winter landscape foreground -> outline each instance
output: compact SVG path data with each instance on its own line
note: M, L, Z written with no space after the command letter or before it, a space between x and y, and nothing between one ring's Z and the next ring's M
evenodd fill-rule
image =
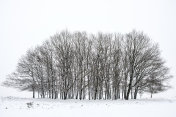
M55 99L57 100L45 99L38 99L26 98L6 97L1 97L0 102L0 117L18 117L41 117L39 116L46 117L68 117L72 116L81 117L98 117L96 116L105 117L119 117L117 116L124 117L172 117L176 117L176 99L148 99L128 100L129 101L121 100L95 100L97 101L91 100L63 100Z

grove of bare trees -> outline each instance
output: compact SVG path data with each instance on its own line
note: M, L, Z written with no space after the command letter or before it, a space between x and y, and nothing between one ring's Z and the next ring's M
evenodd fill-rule
M160 55L160 51L158 45L152 42L150 38L142 32L139 32L135 31L125 34L116 33L110 34L101 33L95 34L88 34L85 32L77 32L71 33L68 31L63 31L56 34L46 41L41 45L27 51L26 55L22 56L18 63L16 71L8 76L7 80L3 83L5 86L9 86L17 88L21 90L27 90L32 92L34 99L37 95L38 98L67 99L87 99L91 100L102 99L136 99L138 95L147 92L152 94L166 90L168 88L167 81L170 78L169 71Z

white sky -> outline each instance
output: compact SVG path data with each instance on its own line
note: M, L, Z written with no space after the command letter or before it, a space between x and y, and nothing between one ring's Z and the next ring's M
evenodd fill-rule
M175 77L171 81L172 86L176 85L176 19L176 0L0 0L0 67L0 84L6 77L6 76L15 70L17 63L21 56L25 54L26 50L39 44L40 44L55 33L62 30L67 29L71 31L86 31L90 33L95 33L99 31L104 32L117 32L126 33L134 29L141 31L149 35L152 40L159 43L162 53L162 57L166 60L166 64L171 70L171 74ZM12 90L5 88L0 87L0 95L10 95ZM166 93L176 97L176 91L172 89ZM14 91L12 95L15 95Z

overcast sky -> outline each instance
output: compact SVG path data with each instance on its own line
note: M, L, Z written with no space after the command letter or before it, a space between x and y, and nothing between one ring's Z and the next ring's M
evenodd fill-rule
M134 28L138 31L142 31L148 35L153 41L159 43L160 48L162 57L166 62L166 65L171 69L170 73L175 77L171 80L171 84L173 87L176 86L176 0L0 0L0 83L5 80L6 76L15 70L17 63L21 56L25 54L28 49L42 43L45 40L57 32L66 29L70 31L86 31L89 33L95 33L99 31L104 32L115 32L126 33L132 31ZM12 90L0 87L0 95L4 95L15 94L14 89L12 93ZM173 93L176 97L176 92L173 90L167 93Z

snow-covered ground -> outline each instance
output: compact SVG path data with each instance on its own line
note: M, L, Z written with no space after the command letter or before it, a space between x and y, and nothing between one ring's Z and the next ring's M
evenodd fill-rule
M1 97L0 102L0 117L100 117L153 117L176 117L176 99L148 99L128 100L129 101L121 100L63 100L55 99L57 100L45 99L35 99L27 98L5 97Z

